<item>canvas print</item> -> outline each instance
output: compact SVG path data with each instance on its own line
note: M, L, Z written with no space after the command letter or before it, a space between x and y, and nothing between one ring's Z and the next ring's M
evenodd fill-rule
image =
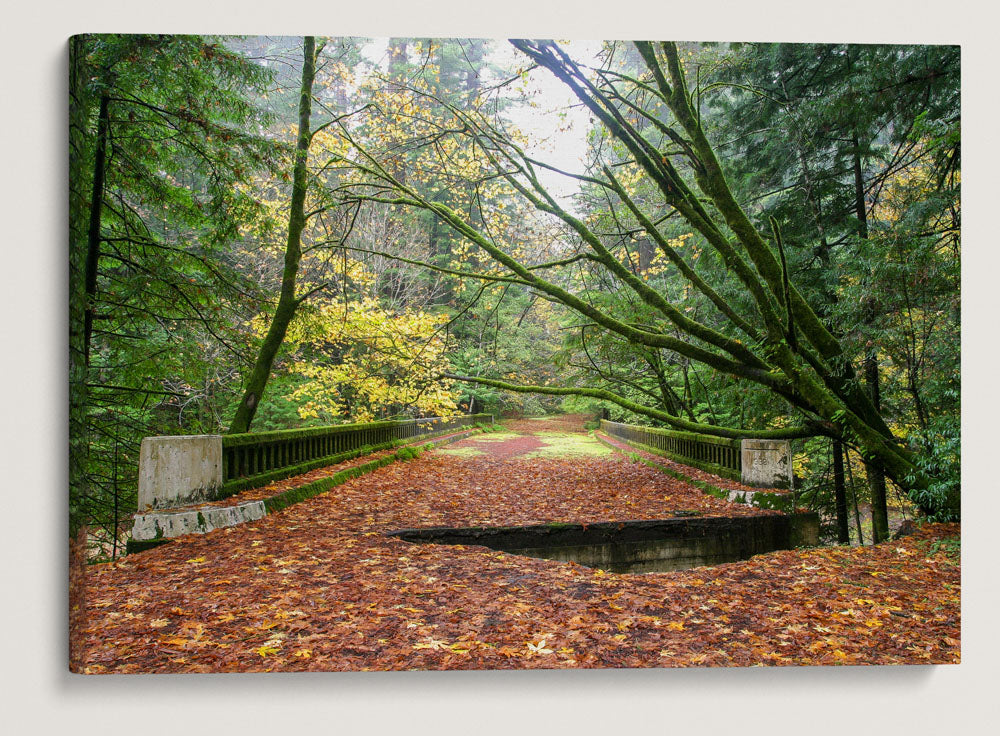
M69 40L70 434L70 670L84 674L954 664L960 661L960 49L954 46L567 40L84 34Z

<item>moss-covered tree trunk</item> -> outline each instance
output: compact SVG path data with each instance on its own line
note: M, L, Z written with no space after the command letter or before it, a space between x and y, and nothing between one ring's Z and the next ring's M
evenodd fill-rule
M314 36L305 36L303 47L303 62L298 113L298 130L293 171L292 190L282 282L278 304L252 370L242 398L230 428L230 433L241 433L249 430L269 378L275 358L282 344L299 302L295 295L296 278L301 254L301 237L306 223L305 204L307 189L307 160L311 139L310 126L312 87L315 74L316 51Z
M834 491L837 522L838 542L849 545L850 539L848 513L844 469L844 455L842 443L838 440L834 440L832 444Z
M670 109L679 129L662 126L675 145L674 155L685 160L700 194L690 186L672 160L638 132L603 89L594 84L564 52L551 42L516 41L511 42L540 65L552 71L628 150L670 204L719 253L733 277L739 280L752 300L762 332L746 328L744 320L732 322L756 340L754 351L676 313L645 285L636 281L601 251L601 243L587 232L585 225L548 200L511 181L535 205L558 216L577 231L596 252L595 257L651 306L658 309L682 332L711 344L717 350L705 351L684 340L663 346L724 372L761 383L823 421L825 434L859 448L866 461L874 464L905 488L928 489L934 481L916 464L914 454L896 440L881 414L873 393L855 375L839 341L795 286L784 283L779 258L733 195L715 149L709 141L692 104L676 44L635 43L653 78L644 90L656 95ZM661 336L616 323L539 280L515 265L513 269L522 278L633 342L651 345L667 342ZM957 499L942 499L942 511L958 516ZM622 196L621 189L607 172L608 186ZM883 514L875 523L885 534ZM723 311L732 321L733 304ZM499 262L509 265L505 254L497 254ZM522 169L532 186L529 170ZM486 252L497 250L487 243ZM705 207L706 199L715 210Z

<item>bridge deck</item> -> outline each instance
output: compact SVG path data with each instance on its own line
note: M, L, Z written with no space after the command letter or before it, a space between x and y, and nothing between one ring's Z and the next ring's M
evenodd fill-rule
M943 645L914 654L904 649L914 620L890 615L899 608L922 618L944 614L950 623L936 625L943 634L957 637L959 574L927 563L914 542L905 540L858 555L851 549L776 552L744 562L652 575L615 575L569 563L529 558L479 547L411 544L385 534L404 527L499 525L653 519L685 513L734 517L777 513L726 502L554 423L509 426L512 432L481 435L353 479L328 492L241 526L185 536L145 553L86 569L81 614L74 617L74 636L80 644L77 666L91 672L140 672L717 665L776 663L863 662L955 661L958 650ZM778 624L810 631L816 612L793 601L801 591L835 598L823 610L854 610L868 618L836 629L839 645L816 649L816 637L791 636L780 649L764 636ZM879 590L872 589L871 566L887 556L904 563L919 556L921 565L878 574Z

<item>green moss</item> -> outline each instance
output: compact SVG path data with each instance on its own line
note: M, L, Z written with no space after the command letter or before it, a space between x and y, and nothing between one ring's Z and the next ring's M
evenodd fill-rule
M612 451L589 436L581 434L557 433L546 432L535 435L546 445L525 455L529 458L547 458L571 456L593 456L598 457L610 455Z
M752 499L751 504L756 507L764 509L769 509L781 511L787 513L793 512L795 507L794 498L791 494L776 494L759 492L755 492Z
M364 430L396 427L405 424L404 419L378 422L349 424L320 427L271 431L273 432L246 433L223 435L222 444L224 448L261 444L271 442L284 441L341 434ZM487 414L468 415L474 420L482 422L491 416Z
M926 555L932 556L942 551L950 561L955 564L959 564L961 557L961 539L958 537L946 537L931 541L927 540L923 540L918 543L921 547L926 549Z
M198 510L197 515L197 522L200 528L204 528L207 524L206 525L206 520L202 512Z
M126 554L131 554L148 550L167 543L172 540L157 538L150 540L142 540L128 539L126 542Z
M728 499L729 494L726 490L701 481L697 481L700 483L700 490L709 495L722 499ZM745 493L742 497L736 501L742 504L745 500ZM687 482L693 482L693 479Z
M478 436L473 440L476 442L501 442L522 437L523 435L505 430L500 432L491 433L487 436Z
M615 438L640 450L667 458L679 463L693 467L718 476L737 481L742 479L740 471L727 467L712 463L697 460L689 457L668 452L661 449L633 441L627 441L620 438Z
M396 455L390 455L341 471L333 475L268 498L264 500L265 509L268 514L276 512L294 504L325 492L354 478L362 476L397 460Z
M399 448L394 454L396 459L404 461L418 458L421 453L421 448L409 446Z
M461 448L443 448L438 450L438 452L443 454L462 457L468 457L481 456L485 454L482 450L477 449L473 447L465 447Z

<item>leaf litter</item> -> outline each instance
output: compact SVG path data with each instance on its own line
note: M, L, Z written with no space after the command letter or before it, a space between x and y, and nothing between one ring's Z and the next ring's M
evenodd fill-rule
M955 524L929 524L911 536L873 547L832 547L775 552L739 562L667 573L618 575L569 563L529 558L473 546L413 545L384 535L401 527L503 525L667 518L684 509L712 517L777 513L722 501L622 455L574 455L568 458L526 457L542 441L531 433L578 430L579 424L558 420L507 425L519 437L478 444L481 455L457 456L434 452L383 468L257 522L186 537L115 563L73 568L72 669L89 673L393 670L958 663L960 659L960 566L956 550L961 527Z

